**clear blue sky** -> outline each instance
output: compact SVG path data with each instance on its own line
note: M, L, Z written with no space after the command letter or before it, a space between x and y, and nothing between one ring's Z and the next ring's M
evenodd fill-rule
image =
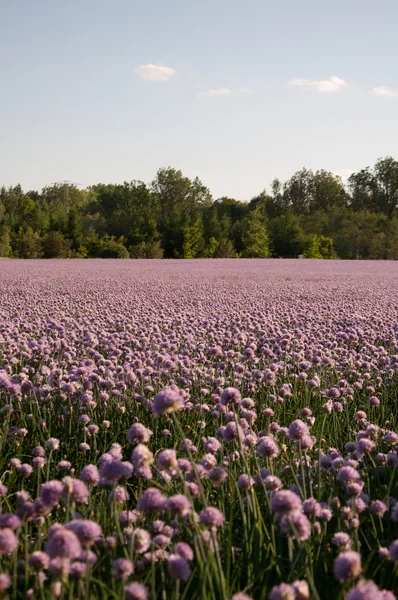
M398 0L101 0L0 0L0 185L13 185L20 182L24 189L37 188L62 179L87 184L138 179L149 182L160 166L174 166L190 176L198 175L216 197L227 195L244 200L263 190L274 177L286 178L303 166L347 173L373 163L379 156L398 155Z

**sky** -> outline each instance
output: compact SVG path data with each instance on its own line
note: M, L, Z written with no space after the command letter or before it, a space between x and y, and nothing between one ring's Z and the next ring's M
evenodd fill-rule
M97 183L116 183L135 179L150 182L160 167L174 167L190 177L198 176L216 197L227 196L246 201L269 186L274 177L285 180L302 167L330 170L345 177L387 155L398 157L398 69L397 0L33 0L0 0L0 185L22 185L23 189L39 189L51 183L67 180L85 187Z

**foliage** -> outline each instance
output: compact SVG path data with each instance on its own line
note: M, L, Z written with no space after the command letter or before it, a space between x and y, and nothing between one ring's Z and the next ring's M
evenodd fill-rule
M253 210L245 217L243 225L242 240L244 246L244 250L241 255L246 258L267 258L269 255L269 249L268 236L264 218L258 210Z
M136 180L119 184L97 184L82 190L71 184L57 184L45 187L41 192L30 190L24 192L20 185L0 189L0 256L25 258L122 256L135 258L268 257L296 257L301 254L318 256L322 258L363 259L398 259L398 161L391 157L378 159L373 168L367 167L351 175L346 186L336 174L321 170L300 169L284 182L276 179L271 183L269 191L264 190L247 203L225 196L213 201L210 191L197 177L192 179L171 167L159 169L150 185Z

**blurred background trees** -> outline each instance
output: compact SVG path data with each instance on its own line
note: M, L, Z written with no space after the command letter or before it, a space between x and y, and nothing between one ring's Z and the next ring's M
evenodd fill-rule
M398 259L398 162L391 157L378 159L375 165L352 174L345 186L338 175L322 170L314 171L302 169L285 182L273 180L268 191L263 191L247 202L227 197L213 199L209 190L198 178L190 179L174 168L160 168L150 185L136 180L119 184L97 184L83 190L70 183L53 184L40 191L23 191L20 185L0 189L0 257L35 258L94 257L111 258L171 258L292 257L358 259Z

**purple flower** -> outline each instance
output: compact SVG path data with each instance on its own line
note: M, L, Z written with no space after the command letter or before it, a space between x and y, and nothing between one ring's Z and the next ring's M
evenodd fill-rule
M371 512L380 516L382 518L384 514L388 509L385 503L380 500L374 500L370 505L370 512Z
M92 464L87 464L83 469L80 475L80 480L88 484L97 485L99 481L100 477L98 469L96 465Z
M187 560L192 561L194 557L194 554L192 549L190 545L184 542L180 542L178 543L177 543L174 550L176 555L177 554Z
M53 576L58 579L62 579L69 574L71 564L69 558L65 558L57 556L51 560L49 564L48 569Z
M290 424L289 429L289 439L292 441L299 441L306 437L309 437L310 434L309 429L307 424L300 420L296 419Z
M280 585L273 587L271 591L269 596L269 600L295 600L296 596L296 592L293 586L285 583L280 584Z
M88 490L84 482L78 479L72 478L67 476L63 478L64 488L63 494L67 497L69 497L71 501L77 504L88 504L89 495Z
M45 443L46 447L50 449L50 451L58 450L59 448L60 443L58 439L56 438L49 438Z
M206 527L212 529L216 529L222 525L225 520L223 513L214 507L208 507L202 511L199 516L201 523Z
M352 551L346 551L341 554L335 559L334 564L334 572L336 579L342 583L354 580L361 574L362 570L361 561L361 557L359 553Z
M191 510L191 505L187 497L182 494L177 494L170 497L166 502L165 508L170 511L177 515L184 516L188 514Z
M241 396L240 392L236 388L230 387L224 389L220 397L220 403L224 405L227 405L232 402L235 406L236 407L240 404L241 400Z
M132 548L134 552L139 554L144 553L148 550L151 544L151 538L149 532L143 529L138 528L134 529L130 535L130 543Z
M19 518L16 514L12 513L7 513L0 515L0 529L9 528L13 530L17 529L21 526L21 522Z
M65 525L65 528L72 531L76 535L80 542L83 547L88 547L92 545L98 537L102 537L102 529L100 525L94 521L90 520L82 519L80 520L75 520L70 522Z
M48 568L50 558L48 554L44 552L40 551L34 551L29 558L29 565L36 571L40 571Z
M0 592L4 591L10 587L12 582L11 578L8 574L2 573L0 575Z
M394 541L393 541L388 548L390 557L392 561L396 564L398 564L398 539Z
M162 415L171 413L177 411L182 408L183 404L184 404L182 396L178 392L171 388L166 387L160 392L155 396L153 404L153 411L155 415Z
M163 494L156 488L149 488L144 491L138 501L137 505L137 509L144 512L161 512L166 509L166 504L167 500Z
M23 477L27 477L32 474L33 470L33 468L31 465L27 464L22 464L18 469L18 473Z
M280 451L273 437L269 436L265 436L260 438L260 442L258 446L257 451L260 456L264 458L274 458L279 455Z
M348 466L345 466L340 469L338 473L337 478L340 483L351 483L359 481L360 477L359 473L352 467Z
M137 582L127 584L124 589L126 600L148 600L148 590L146 586L142 584Z
M226 443L230 443L235 440L239 440L243 441L244 437L244 432L240 425L235 423L231 421L226 426L222 434L223 439Z
M296 593L296 595L295 600L310 600L310 594L309 587L306 581L302 580L296 580L292 585Z
M332 537L331 541L332 545L336 546L340 549L349 550L351 547L351 539L349 535L347 533L343 532L338 532Z
M16 549L18 545L18 541L16 536L13 530L9 528L5 528L0 530L0 555L8 555L13 553Z
M124 558L120 558L113 561L112 565L112 569L114 577L118 580L126 580L134 572L134 568L133 563L129 560Z
M297 510L300 510L302 506L301 499L293 492L289 490L280 490L273 494L271 502L271 507L277 518L278 518L283 514L291 513Z
M294 539L298 539L299 541L303 541L309 538L311 534L311 524L307 517L299 510L297 510L284 515L280 518L280 524L282 529L284 533L288 535Z
M373 581L360 580L355 587L350 590L347 596L346 600L383 600L385 597Z
M50 558L54 558L58 557L62 558L71 559L77 558L81 552L81 546L78 538L73 531L70 531L62 527L59 527L49 535L45 550L50 557Z
M119 460L115 459L111 459L110 461L102 462L100 469L100 477L106 481L112 483L119 480L123 478L127 479L131 476L133 469L133 465L127 461L123 462ZM144 446L143 447L147 449L148 449Z
M57 480L51 480L41 485L40 492L40 498L45 506L52 508L58 504L62 493L64 489L64 485L61 481Z
M71 564L70 569L70 577L77 580L85 577L87 572L87 567L86 563L80 561L76 561Z
M125 487L119 486L115 486L111 493L109 495L109 500L111 501L115 501L116 504L125 504L129 499L129 495Z
M160 470L169 470L176 469L178 465L176 455L176 451L172 449L163 450L157 455L156 460L157 465Z
M134 423L130 428L127 433L127 440L131 445L135 445L141 443L145 444L149 442L150 438L153 434L153 432L140 423Z
M186 581L190 578L191 570L189 564L187 560L181 556L177 554L170 554L168 558L168 571L170 578L175 580L180 579Z

